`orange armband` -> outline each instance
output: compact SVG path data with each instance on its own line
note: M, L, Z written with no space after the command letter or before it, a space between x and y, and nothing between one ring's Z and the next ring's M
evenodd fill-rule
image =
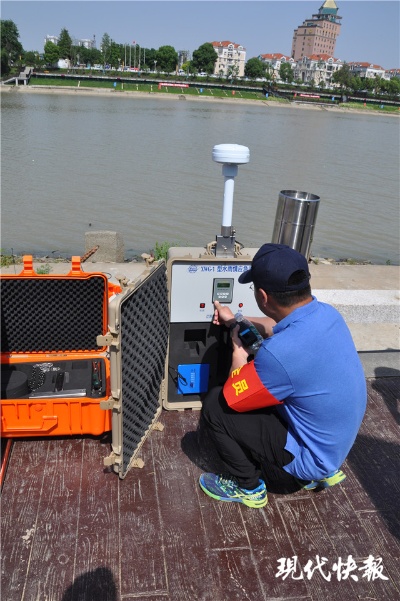
M231 373L223 388L223 393L228 406L238 412L244 412L284 403L274 397L266 388L261 381L254 366L254 360L243 366L231 372Z

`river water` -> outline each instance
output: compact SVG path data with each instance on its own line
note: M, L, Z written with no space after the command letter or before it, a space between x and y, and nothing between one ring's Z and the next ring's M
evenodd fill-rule
M287 107L269 107L265 104L170 99L90 94L43 94L10 92L2 94L2 234L1 247L4 252L64 255L82 255L85 251L85 232L92 230L112 230L122 233L127 256L152 249L157 242L168 241L179 245L202 246L214 240L221 227L224 183L221 166L212 161L212 149L215 144L231 143L244 145L250 148L250 163L240 167L235 182L233 217L237 240L251 248L271 240L279 192L283 190L299 190L318 195L321 199L312 248L313 256L365 260L378 264L399 264L399 119L392 117Z

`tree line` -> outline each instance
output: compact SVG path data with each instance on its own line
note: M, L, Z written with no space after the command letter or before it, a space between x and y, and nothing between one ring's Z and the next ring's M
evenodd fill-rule
M12 68L28 64L34 67L43 67L57 64L60 59L68 60L72 68L81 65L89 66L100 65L116 70L125 67L131 67L146 71L150 70L168 72L173 72L177 69L178 61L178 52L171 46L167 45L157 48L146 48L136 44L130 45L118 43L110 37L108 33L104 33L99 49L75 45L67 29L63 27L56 43L49 41L45 43L43 52L33 51L25 51L19 41L19 33L16 24L9 20L1 20L1 75L7 75ZM181 68L188 73L205 72L209 74L213 73L217 55L211 43L205 43L193 52L192 60L185 62Z
M19 33L16 24L10 20L1 20L0 26L1 48L1 76L7 75L13 67L27 65L40 68L50 65L56 65L60 59L68 60L72 68L82 65L86 67L97 65L114 70L129 67L143 71L152 71L172 73L177 71L178 63L178 54L174 47L169 45L162 46L157 49L143 47L137 44L130 45L117 43L107 33L103 35L99 49L75 45L67 29L62 28L56 44L50 41L46 42L43 53L35 51L25 51L19 41ZM332 82L338 85L341 91L359 92L364 91L376 94L387 93L394 96L400 94L400 79L396 77L387 80L377 76L373 78L362 78L352 73L349 66L345 62L343 66L332 75ZM213 74L218 56L211 43L205 43L193 52L191 60L187 60L179 67L188 75L195 75L199 73ZM245 66L244 75L251 80L262 79L273 83L276 76L271 65L266 64L260 59L255 57L248 60ZM293 70L290 63L282 63L279 70L279 78L282 82L299 84L304 82L295 79ZM228 73L219 72L220 79L224 75L227 80L234 81L238 75L238 67L233 65L228 68ZM313 80L307 83L312 87L317 83ZM320 82L318 87L325 88L324 82Z
M342 92L349 91L355 93L363 91L370 92L376 94L386 93L395 96L400 94L400 80L397 76L387 80L378 75L372 78L365 78L354 74L351 70L349 65L344 63L341 69L334 72L332 76L332 83L337 84ZM245 70L245 75L250 78L264 78L268 81L273 82L275 78L274 72L271 66L266 66L264 62L257 58L252 58L246 63ZM279 71L279 77L282 82L298 84L304 83L299 79L295 79L294 72L290 63L281 63ZM312 87L316 86L315 79L307 83ZM321 81L318 85L322 89L326 86L325 82Z

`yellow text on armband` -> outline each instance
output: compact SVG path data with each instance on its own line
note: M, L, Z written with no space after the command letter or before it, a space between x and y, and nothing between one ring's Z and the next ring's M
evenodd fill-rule
M243 366L240 367L236 369L231 372L231 378L235 377L235 376L239 375L240 371L241 371Z
M235 390L236 396L238 396L245 391L248 390L248 385L245 379L242 380L237 382L233 384L232 385L232 386Z

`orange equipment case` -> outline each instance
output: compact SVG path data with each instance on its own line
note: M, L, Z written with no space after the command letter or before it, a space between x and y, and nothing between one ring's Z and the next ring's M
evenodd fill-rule
M1 275L1 436L8 438L91 434L98 435L111 430L111 411L100 408L100 403L110 397L110 363L106 346L97 347L97 336L106 334L108 328L108 315L109 297L121 291L120 287L109 282L103 273L86 273L82 271L80 257L73 257L71 271L66 275L39 275L34 271L32 257L26 255L22 272L16 275Z

